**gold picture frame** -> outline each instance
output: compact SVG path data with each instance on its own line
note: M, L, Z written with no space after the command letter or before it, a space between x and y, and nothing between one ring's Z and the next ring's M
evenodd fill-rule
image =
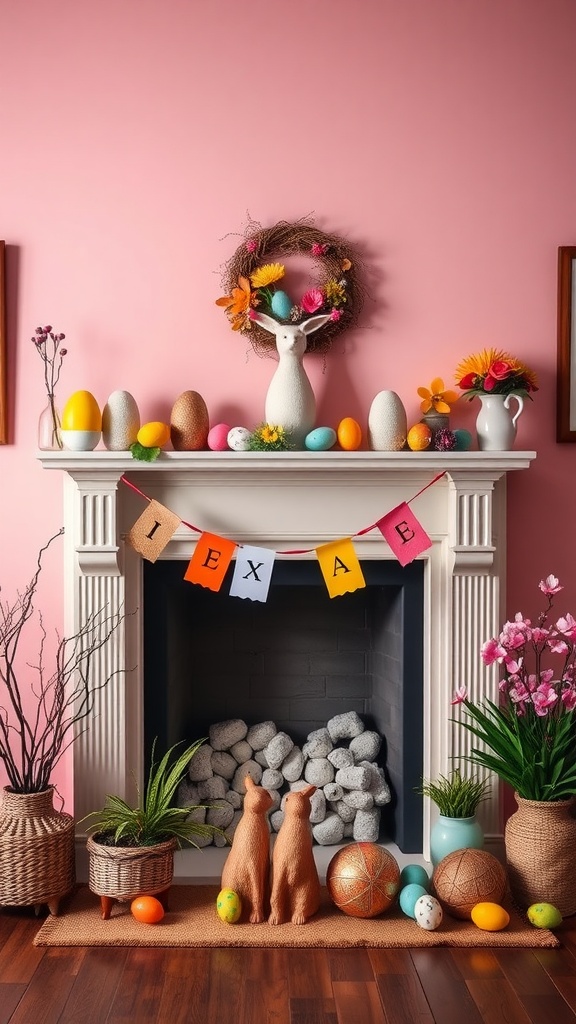
M576 246L563 246L558 248L557 373L557 441L561 443L568 442L576 442Z
M7 356L6 333L6 286L5 263L5 242L0 239L0 444L6 444L8 440L7 433L8 429L7 406L7 367L6 360Z

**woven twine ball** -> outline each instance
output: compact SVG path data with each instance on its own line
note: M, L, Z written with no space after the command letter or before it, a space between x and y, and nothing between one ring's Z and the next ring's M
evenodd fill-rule
M394 857L386 850L374 843L362 842L352 844L338 851L327 866L326 881L329 894L335 905L347 915L362 918L372 918L386 911L395 899L400 887L400 869Z
M463 849L451 853L441 860L434 870L432 878L433 886L437 897L443 907L451 916L461 919L470 919L473 907L479 902L489 902L500 904L504 897L507 882L505 869L495 856L483 850Z

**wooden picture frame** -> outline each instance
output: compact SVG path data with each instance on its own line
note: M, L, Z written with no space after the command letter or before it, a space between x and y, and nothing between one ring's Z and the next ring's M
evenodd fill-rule
M576 246L563 246L558 248L558 298L557 351L557 441L561 443L568 442L576 442Z
M7 434L8 427L7 414L7 374L6 355L7 351L6 340L6 286L5 263L5 242L0 239L0 444L6 444L8 439Z

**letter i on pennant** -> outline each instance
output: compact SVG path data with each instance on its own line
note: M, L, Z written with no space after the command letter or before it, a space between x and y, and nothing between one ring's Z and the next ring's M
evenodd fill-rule
M155 500L151 500L143 513L133 526L126 537L127 542L144 558L151 562L155 562L172 537L181 522L180 518L174 513Z
M414 515L407 503L401 503L378 521L377 525L401 565L405 566L412 561L423 551L432 546L432 542Z

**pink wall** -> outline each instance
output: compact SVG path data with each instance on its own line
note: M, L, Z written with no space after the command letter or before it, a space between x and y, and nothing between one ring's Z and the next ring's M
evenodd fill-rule
M576 489L573 446L555 443L556 247L576 243L576 134L573 129L576 19L574 0L404 0L293 0L290 5L254 0L247 8L232 0L100 0L90 5L72 0L29 0L24 5L2 3L2 76L5 87L0 113L1 232L8 248L11 445L1 449L0 580L7 598L31 576L38 546L62 524L61 479L42 470L35 458L37 416L45 401L41 363L29 340L37 324L49 322L66 333L69 348L58 396L87 387L103 405L112 389L126 388L136 396L144 419L165 418L176 396L185 388L202 392L214 423L224 419L251 426L260 421L273 363L256 358L213 303L220 292L220 269L239 243L247 213L266 226L312 213L319 228L346 235L366 253L372 293L362 328L338 339L325 364L311 357L307 366L319 400L319 422L333 424L348 414L364 422L374 394L385 387L400 393L412 421L419 418L416 388L440 374L450 385L459 359L488 345L507 348L538 371L542 388L520 421L518 447L539 451L534 467L509 480L509 612L537 610L537 580L553 571L567 584L559 610L576 610L576 553L571 539ZM51 551L45 576L44 614L49 630L61 623L61 551ZM464 405L453 414L454 425L471 426L476 409ZM65 793L70 789L70 762L60 776Z

